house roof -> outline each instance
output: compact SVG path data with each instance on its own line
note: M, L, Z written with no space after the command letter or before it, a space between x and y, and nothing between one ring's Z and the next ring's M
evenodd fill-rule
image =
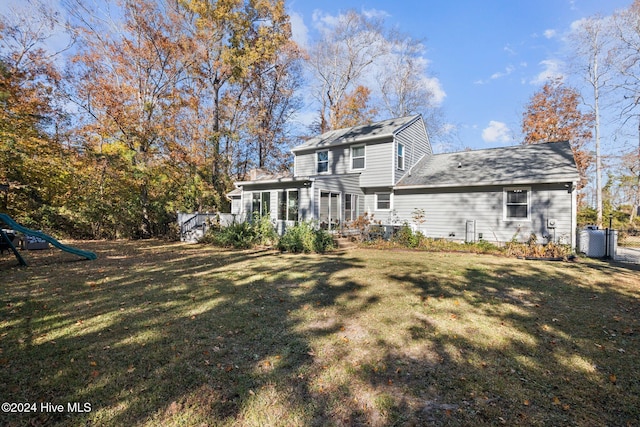
M327 132L319 136L313 137L302 144L293 148L292 152L302 151L312 149L326 148L342 144L362 142L378 139L391 137L411 123L421 117L420 115L413 115L400 118L396 118L369 124L335 130Z
M514 185L565 182L577 182L579 177L572 151L569 142L554 142L541 144L517 146L451 153L433 155L422 159L401 179L395 188L423 188L462 187L488 185Z

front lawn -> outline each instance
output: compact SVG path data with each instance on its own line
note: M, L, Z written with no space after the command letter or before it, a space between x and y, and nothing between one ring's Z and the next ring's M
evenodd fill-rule
M57 250L26 254L32 267L19 269L13 256L0 257L0 399L30 413L0 413L0 425L236 425L240 426L377 425L637 425L640 415L640 275L638 267L581 259L572 263L529 261L484 255L364 249L321 255L289 255L267 250L226 251L207 246L148 241L142 242L74 242L76 246L97 252L97 261L83 261Z

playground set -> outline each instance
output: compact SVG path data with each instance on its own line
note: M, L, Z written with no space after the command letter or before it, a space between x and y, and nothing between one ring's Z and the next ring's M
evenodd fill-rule
M0 247L2 250L7 249L12 251L16 257L21 266L27 266L28 264L20 254L13 243L16 237L15 233L21 233L29 238L34 238L36 245L41 242L47 242L55 247L78 256L94 261L98 257L95 253L64 245L54 238L44 233L24 227L17 223L8 214L0 214L0 223L4 223L11 231L0 228ZM26 247L29 248L28 242Z

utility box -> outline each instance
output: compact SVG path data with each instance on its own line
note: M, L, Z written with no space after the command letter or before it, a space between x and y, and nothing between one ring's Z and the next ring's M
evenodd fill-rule
M615 258L617 246L618 231L614 230L590 229L581 230L578 237L578 251L584 253L587 257L598 258L607 257Z
M474 220L467 220L465 226L465 243L475 243L476 241L476 221Z

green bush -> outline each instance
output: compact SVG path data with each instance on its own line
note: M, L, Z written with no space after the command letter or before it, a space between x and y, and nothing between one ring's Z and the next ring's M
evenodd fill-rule
M276 243L278 239L278 236L273 224L269 216L260 216L256 214L253 219L252 223L253 229L255 233L255 243L259 245L272 245Z
M315 242L314 246L316 252L320 253L324 253L331 250L335 248L333 236L326 230L319 229L315 231Z
M238 249L248 249L258 245L270 245L275 243L277 239L277 234L268 216L261 217L256 214L252 221L242 222L239 223L235 222L226 227L218 228L210 228L205 236L200 243L209 243L216 246L227 247L232 247Z
M415 248L420 246L423 236L420 232L414 232L408 224L409 223L404 223L398 231L393 235L392 241L405 247L411 248Z
M287 228L284 234L280 239L278 245L278 249L282 251L286 251L294 253L305 253L316 252L323 253L333 248L333 238L331 234L324 230L316 229L312 223L308 222L301 222L291 227Z

